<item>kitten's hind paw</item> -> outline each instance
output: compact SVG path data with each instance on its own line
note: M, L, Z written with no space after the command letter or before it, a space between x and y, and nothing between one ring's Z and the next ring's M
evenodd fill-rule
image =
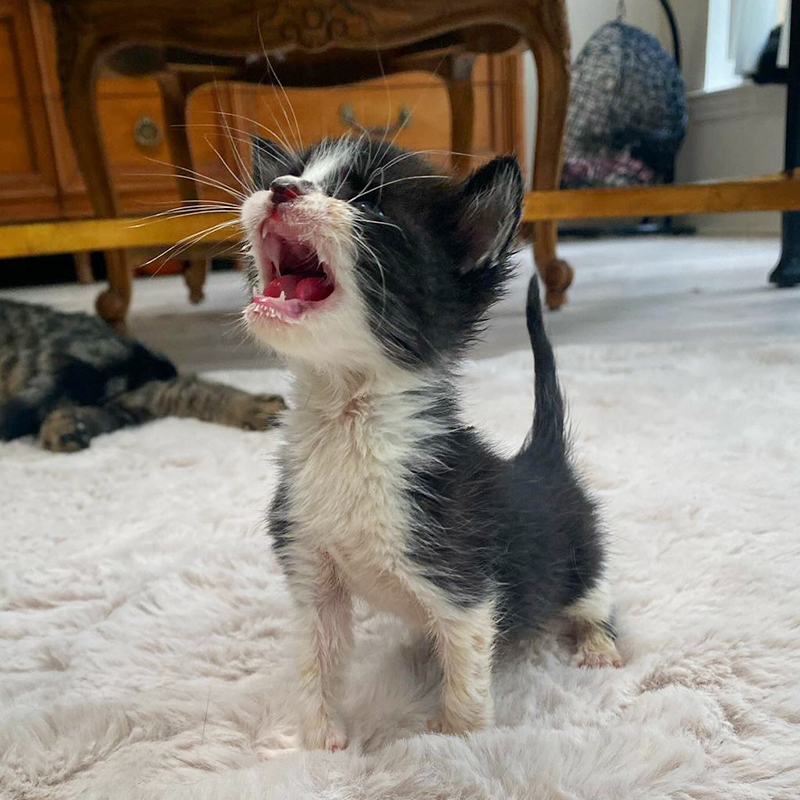
M599 636L579 643L578 649L573 659L573 664L578 667L594 669L610 667L619 668L623 667L623 661L613 641L608 636L604 639Z
M301 739L303 747L308 750L322 749L332 752L337 752L346 748L348 744L347 736L343 727L331 720L321 717L313 721L306 721L301 727Z

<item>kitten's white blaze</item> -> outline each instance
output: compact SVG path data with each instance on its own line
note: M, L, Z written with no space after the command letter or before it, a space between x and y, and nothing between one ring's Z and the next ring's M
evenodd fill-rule
M346 137L338 140L329 148L317 152L310 162L306 165L300 177L311 182L322 189L329 188L335 188L339 174L345 167L353 154L354 143Z

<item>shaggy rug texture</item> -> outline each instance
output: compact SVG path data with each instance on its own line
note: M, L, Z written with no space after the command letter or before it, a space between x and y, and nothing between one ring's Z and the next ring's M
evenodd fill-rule
M297 751L293 731L290 601L260 520L276 480L272 460L281 433L247 433L185 420L168 420L101 438L86 452L67 456L44 453L26 440L0 446L0 796L5 800L104 798L348 800L505 800L509 798L723 798L753 800L800 797L800 463L800 345L767 343L745 347L720 343L665 346L566 347L557 354L571 405L578 460L605 507L613 547L612 566L625 667L591 672L569 666L570 645L556 629L514 652L495 669L497 728L462 739L422 733L436 703L436 671L402 625L361 608L345 706L353 745L339 754ZM469 416L508 451L520 444L532 416L532 363L526 351L468 365L463 384ZM280 371L225 375L245 388L284 388Z

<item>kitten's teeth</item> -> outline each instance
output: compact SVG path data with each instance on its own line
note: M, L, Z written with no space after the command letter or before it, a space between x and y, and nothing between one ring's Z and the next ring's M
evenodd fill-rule
M263 260L267 263L273 263L279 259L279 246L277 242L274 238L269 237L267 228L265 226L262 230L262 244L261 248Z
M282 290L278 299L281 301L285 301L286 299L285 292Z

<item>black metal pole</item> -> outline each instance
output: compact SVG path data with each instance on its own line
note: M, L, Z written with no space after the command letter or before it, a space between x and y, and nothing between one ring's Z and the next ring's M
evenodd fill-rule
M674 58L680 70L682 58L680 37L676 19L672 8L668 0L659 0L668 22L670 28L673 45L673 50Z
M788 174L800 166L800 0L791 0L790 50L787 85L788 94L787 107L785 153L785 169ZM782 254L779 262L769 276L769 281L781 288L790 287L800 283L800 211L789 211L782 214Z

